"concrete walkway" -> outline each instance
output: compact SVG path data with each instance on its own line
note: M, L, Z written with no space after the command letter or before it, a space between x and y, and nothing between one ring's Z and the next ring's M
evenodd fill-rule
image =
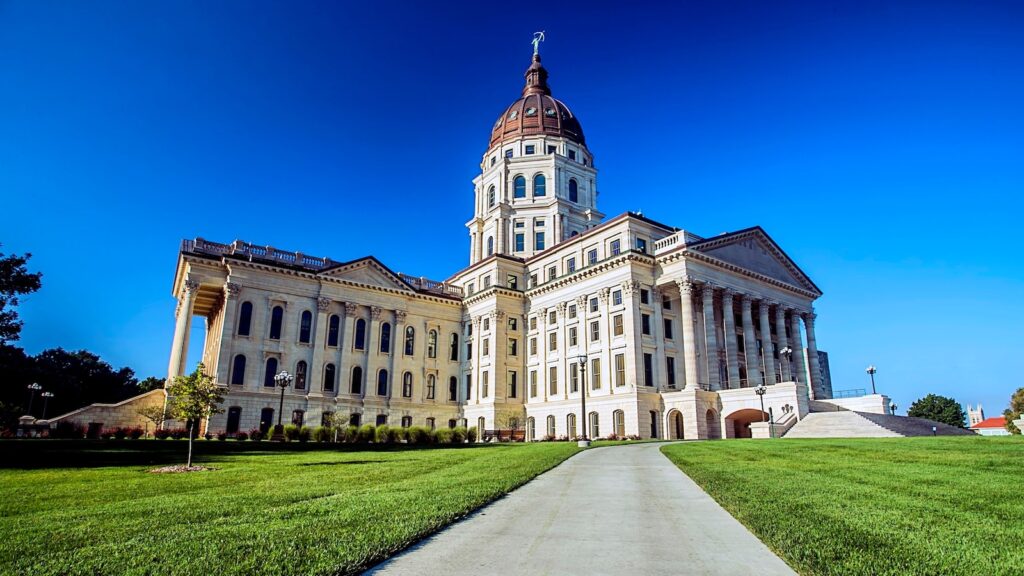
M502 499L370 570L368 574L395 575L420 575L609 574L685 574L760 575L795 574L791 569L658 451L664 444L653 443L591 449L575 456Z

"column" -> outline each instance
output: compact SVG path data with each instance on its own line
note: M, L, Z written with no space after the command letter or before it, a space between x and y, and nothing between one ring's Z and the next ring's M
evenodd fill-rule
M623 300L625 304L623 325L625 342L627 343L626 364L627 381L630 374L634 377L631 390L635 390L642 386L644 381L643 370L643 338L641 332L638 304L639 282L635 280L627 280L622 282L620 287L623 293Z
M776 322L776 329L777 347L781 350L789 346L786 331L785 311L781 304L777 304L775 308ZM790 363L780 354L781 372L782 382L792 382L791 368Z
M228 281L224 286L224 292L223 317L220 329L221 338L220 355L220 360L218 364L217 380L222 384L227 384L230 377L229 373L233 363L233 344L239 299L241 285Z
M774 365L773 345L771 336L769 310L770 302L766 300L762 300L759 305L760 319L760 329L762 344L762 367L764 374L766 385L772 385L776 384Z
M656 286L652 286L650 293L651 300L653 307L653 318L652 335L654 335L656 346L654 361L654 376L655 384L654 388L659 391L664 390L663 382L667 385L668 377L660 377L663 372L667 373L665 346L665 341L663 307L660 290Z
M601 288L598 292L600 316L599 323L601 329L600 334L600 342L602 363L608 375L607 379L608 385L608 394L613 395L616 391L616 377L614 359L611 349L611 343L613 338L611 322L609 312L609 301L611 289L607 288Z
M550 382L547 361L547 328L546 324L547 320L546 316L547 312L547 308L540 308L537 312L537 325L538 329L535 337L537 341L540 360L540 366L538 370L538 385L543 387L543 391L539 391L539 396L545 402L549 401Z
M482 342L483 338L482 329L482 322L483 316L478 316L473 319L474 327L474 361L473 380L472 384L475 392L473 395L475 404L481 404L482 395L482 375L483 369Z
M589 383L591 378L590 369L589 340L589 333L587 325L588 304L588 299L586 295L581 295L576 298L577 314L577 322L578 354L586 355L588 359L587 366L587 389L588 396L593 393Z
M793 350L793 355L794 363L793 367L794 371L794 381L808 384L806 374L802 341L800 333L801 328L799 311L791 310L790 321L791 330L790 335L792 341L790 345ZM813 400L813 393L808 386L809 393Z
M819 397L821 394L821 375L819 362L817 353L814 326L814 322L816 315L813 311L804 313L803 316L806 332L806 341L807 358L809 365L810 383L809 387L810 393L812 399Z
M318 297L317 302L318 312L316 318L314 338L312 342L313 356L311 365L307 368L306 389L307 395L319 397L323 395L324 356L327 339L326 335L328 312L331 302L330 298ZM335 374L335 379L340 381L340 374L336 367ZM340 390L340 383L335 381L335 391Z
M379 369L377 358L379 354L379 331L382 309L377 306L371 306L371 320L368 326L365 339L367 364L365 374L366 384L363 389L363 397L370 395L377 397L377 373Z
M188 335L195 298L199 288L199 282L190 279L184 281L182 297L179 302L168 370L168 378L172 379L184 373L184 365L187 360L188 340Z
M747 373L746 387L759 386L762 382L759 364L757 357L757 346L753 324L751 306L751 297L744 293L741 298L741 309L744 337L744 360Z
M694 327L695 321L693 307L693 298L694 284L688 279L677 280L680 292L681 337L683 337L685 388L698 388L696 342L696 336Z
M714 284L706 283L702 289L706 348L707 371L709 387L710 390L720 390L719 366L718 347L717 342L716 325L714 319Z
M352 370L354 367L354 361L356 357L354 351L354 331L355 315L358 310L358 306L351 302L346 302L344 306L343 331L343 338L339 345L339 350L341 353L339 365L338 376L339 381L338 386L339 393L344 389L346 394L351 394L352 389L351 384Z
M565 302L561 302L556 305L559 339L557 353L563 385L561 387L563 399L568 399L571 388L571 370L570 365L574 360L569 357L568 350L568 333L567 308L568 304Z
M724 326L724 340L723 344L726 350L729 381L728 388L740 388L740 382L738 364L738 352L736 342L734 311L734 292L726 287L722 293L723 324Z

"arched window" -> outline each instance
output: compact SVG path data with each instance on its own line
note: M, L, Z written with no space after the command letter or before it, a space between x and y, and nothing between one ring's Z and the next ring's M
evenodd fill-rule
M300 409L296 409L298 410L293 410L291 424L301 427L304 421L304 411Z
M427 399L435 399L436 389L436 379L435 375L429 374L427 379Z
M241 407L233 406L228 409L226 429L226 434L233 434L239 432L240 425Z
M430 358L436 358L437 354L437 331L433 329L428 332L427 351L427 356Z
M567 425L567 435L569 440L575 439L577 435L576 432L576 418L574 413L568 414L566 419Z
M264 382L264 386L273 388L275 384L274 378L277 373L278 365L278 360L275 358L268 358L266 362L266 368Z
M534 441L536 436L535 425L535 421L534 417L528 417L527 422L527 436L526 441Z
M401 419L401 425L403 428L407 428L411 426L412 424L412 417L410 416L402 416Z
M590 430L590 438L595 439L600 436L599 431L599 416L597 412L592 412L589 414Z
M338 315L330 315L328 322L327 345L334 347L338 346L339 340L339 333L340 319Z
M407 326L405 332L405 336L404 351L405 355L413 355L414 351L415 329L411 326Z
M234 385L244 385L244 377L246 362L246 356L239 354L234 357L232 368L232 371L230 383Z
M526 198L526 180L521 174L515 177L513 182L514 186L514 198Z
M391 324L387 322L381 323L380 332L380 352L385 353L390 353Z
M533 187L534 197L541 197L546 196L546 177L542 174L537 174L534 178Z
M452 332L450 338L450 344L449 357L450 361L458 361L459 349L459 334Z
M377 396L387 396L388 392L388 371L385 369L383 369L378 372L377 385Z
M355 327L354 348L358 350L365 350L365 341L366 321L361 318L356 321Z
M280 306L275 306L272 310L269 337L271 339L280 339L283 319L283 308Z
M574 179L570 179L568 186L569 191L568 195L571 202L578 202L578 182Z
M361 422L361 413L351 413L349 420L349 425L354 426L360 426Z
M492 184L488 190L487 200L489 209L495 206L496 199L495 188Z
M487 242L486 255L488 256L492 255L494 252L494 238L490 236L487 238Z
M412 398L413 378L412 373L407 371L403 375L403 388L402 393L403 397L408 398Z
M237 332L241 336L248 336L250 333L251 322L253 309L253 306L251 302L246 301L241 304Z
M334 392L336 371L334 363L327 363L324 368L323 390Z
M362 394L363 369L359 366L356 366L352 369L350 388L352 394Z
M625 437L624 418L624 412L621 410L617 410L613 412L613 420L614 434L619 438Z
M310 343L311 337L312 313L307 310L302 312L300 321L299 338L299 343Z
M307 378L307 363L304 361L298 361L295 370L295 390L303 390L306 388Z
M448 401L457 401L457 393L458 381L456 376L451 376L449 380L448 391Z
M555 423L556 423L554 415L549 415L546 422L547 430L546 434L549 439L554 439L556 434Z
M433 417L430 417L426 418L426 423L427 427L431 430L435 430L436 425L435 422L435 418Z

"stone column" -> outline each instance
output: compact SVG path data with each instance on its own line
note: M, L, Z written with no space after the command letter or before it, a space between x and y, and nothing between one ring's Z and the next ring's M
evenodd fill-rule
M770 302L766 300L762 300L759 305L760 319L760 329L762 345L762 369L764 373L766 385L772 385L776 384L774 365L773 343L771 335L769 310Z
M320 398L323 394L324 357L327 340L326 336L328 313L332 300L324 297L318 297L317 302L318 312L316 318L314 337L312 343L313 352L312 363L307 369L306 394ZM336 366L335 375L335 391L340 390L338 369Z
M753 387L762 384L761 373L757 356L757 346L752 318L751 303L751 298L748 294L743 294L741 300L741 309L744 335L744 358L747 374L747 378L746 387Z
M365 339L367 364L365 375L368 384L364 386L363 395L364 399L367 395L372 395L376 400L377 396L377 384L378 372L380 368L377 359L379 355L379 331L382 309L377 306L371 306L371 321L369 322Z
M650 292L651 301L653 306L653 325L651 328L652 335L655 339L656 347L654 359L654 389L660 391L664 390L663 382L667 385L668 380L667 371L665 345L664 318L662 310L663 304L661 298L661 291L654 285ZM666 373L665 377L661 376L662 371Z
M790 346L793 350L794 367L794 381L801 382L808 386L804 361L804 354L802 341L800 333L801 329L800 316L796 310L791 310L790 320L791 332L790 330L791 340ZM813 393L808 385L809 393L813 399Z
M473 348L474 346L474 361L472 373L473 379L472 385L474 390L473 399L475 404L481 404L483 362L482 351L482 342L483 338L482 331L482 316L478 316L472 320L474 325Z
M819 397L821 394L821 377L820 366L817 353L814 327L815 313L813 311L803 314L807 340L806 344L808 365L808 372L810 375L810 383L809 388L812 399Z
M239 304L240 285L228 281L224 286L223 320L220 328L221 340L221 356L218 366L217 380L222 384L227 385L230 377L230 371L233 366L233 347L237 318L237 311Z
M707 370L709 390L720 390L719 364L716 325L714 318L714 285L706 283L702 290L705 333Z
M786 325L784 308L781 304L777 304L775 308L776 324L776 329L777 347L781 350L789 346L786 334ZM791 368L790 363L780 354L781 372L782 382L788 382L792 381Z
M539 391L538 397L547 402L549 398L550 385L548 368L547 363L547 346L546 315L547 309L541 307L537 312L537 334L533 337L537 338L538 352L540 359L540 366L538 370L538 385L544 389ZM527 324L527 332L529 328Z
M610 288L602 288L598 291L599 305L599 325L601 329L600 342L602 363L604 368L608 375L607 379L608 385L608 395L614 395L616 390L614 356L611 349L611 344L613 337L613 328L610 323L609 306Z
M695 320L693 306L693 292L695 288L692 282L688 279L677 280L681 296L680 300L681 336L683 338L685 386L687 388L696 388L698 384L696 341Z
M172 379L184 373L184 365L187 360L188 336L195 298L200 286L199 282L189 279L184 282L182 295L177 310L177 314L168 369L168 378Z
M343 338L339 345L341 353L341 360L339 364L338 379L339 377L338 391L344 390L346 394L351 395L352 391L351 384L352 370L355 365L357 357L354 351L354 333L355 315L358 310L358 306L350 301L344 304L343 333ZM364 381L365 379L365 366L360 362L364 371ZM365 391L365 384L361 390Z
M624 315L624 337L627 344L626 365L627 382L629 375L634 375L632 390L638 389L643 384L643 339L640 324L641 320L638 306L639 282L635 280L627 280L622 282L620 287L623 293L623 300L625 304Z
M729 379L729 388L740 388L740 382L738 364L738 352L736 342L734 311L734 292L726 287L722 294L723 323L724 327L724 344L727 356L727 364Z
M567 302L559 302L556 306L558 325L559 340L557 354L563 385L561 386L562 394L562 399L568 399L571 389L571 366L574 360L569 358L568 351L568 339Z

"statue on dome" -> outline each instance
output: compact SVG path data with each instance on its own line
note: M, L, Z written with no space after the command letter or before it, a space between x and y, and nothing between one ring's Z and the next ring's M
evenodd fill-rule
M545 40L545 35L544 31L534 32L534 37L531 42L533 45L534 49L533 53L535 57L539 55L539 43Z

